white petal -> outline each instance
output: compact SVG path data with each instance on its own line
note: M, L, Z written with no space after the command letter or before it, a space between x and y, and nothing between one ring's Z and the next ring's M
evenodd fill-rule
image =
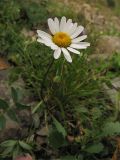
M78 49L86 49L88 47L83 45L77 44L71 44L70 47Z
M49 34L43 31L40 30L37 30L38 35L40 38L38 38L38 42L40 42L40 43L45 43L43 41L45 41L46 42L47 41L47 42L51 42L51 39L52 38L51 35L49 35ZM44 40L42 41L42 40Z
M90 43L86 42L80 42L76 44L82 45L87 47L90 46Z
M78 26L75 32L71 35L72 39L77 37L84 29L84 27L82 26Z
M41 36L41 40L42 39L45 41L50 42L53 41L49 38L44 36Z
M56 17L55 16L54 23L55 21L55 26L56 32L59 32L60 31L59 22L58 18Z
M39 38L38 37L37 41L44 44L45 42L43 39Z
M43 31L39 30L37 30L38 36L42 38L43 37L48 37L50 39L53 37L49 34Z
M50 44L51 49L55 50L58 49L58 46L53 43Z
M48 25L50 30L53 35L56 33L55 27L55 23L54 23L53 19L49 18L48 21Z
M68 20L65 25L64 27L64 31L68 33L69 33L68 30L73 26L72 19L68 19Z
M71 58L70 54L67 49L63 48L62 49L63 53L65 58L66 58L67 61L71 63L72 62L72 58Z
M87 35L82 35L84 36L81 36L72 40L73 43L77 43L87 38Z
M72 27L73 27L73 23L69 24L66 28L65 26L64 31L65 32L69 35L71 35L69 33Z
M61 48L58 48L58 49L54 51L54 58L57 59L60 57L61 53Z
M64 31L64 28L66 24L66 17L62 17L61 19L60 26L60 31Z
M58 49L58 46L51 41L53 40L49 40L49 41L45 39L38 38L37 41L44 44L54 50Z
M67 22L67 24L72 23L72 19L68 19Z
M44 41L44 44L47 46L51 47L52 45L52 44L46 41Z
M76 31L77 27L77 23L74 23L70 31L69 32L70 36L71 35Z
M67 49L71 52L76 54L80 54L81 53L77 50L73 48L69 47Z

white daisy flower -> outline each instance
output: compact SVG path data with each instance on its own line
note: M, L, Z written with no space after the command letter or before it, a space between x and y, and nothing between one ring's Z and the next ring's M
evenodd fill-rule
M78 24L77 23L73 23L71 19L66 20L66 17L62 17L60 21L56 17L53 19L49 18L48 21L48 25L51 32L51 35L43 31L37 29L38 37L37 41L44 44L54 50L54 58L57 59L60 57L61 53L63 53L66 60L71 63L72 62L72 58L71 57L70 52L77 54L79 54L81 53L77 50L80 49L86 49L89 45L90 47L90 43L86 42L80 42L87 38L87 35L81 35L83 36L79 35L84 31L84 27L82 26L78 26Z

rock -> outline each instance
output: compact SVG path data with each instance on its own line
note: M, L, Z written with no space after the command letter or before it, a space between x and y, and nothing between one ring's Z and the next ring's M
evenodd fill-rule
M26 89L26 86L22 78L20 78L16 81L10 86L9 84L9 80L8 76L10 72L10 69L5 69L7 70L0 70L0 98L2 98L9 101L9 103L12 99L11 98L11 87L18 88L19 88L22 94L23 99L22 100L23 103L31 104L32 102L33 104L36 102L33 103L34 100L32 94L30 94L29 90Z
M0 80L0 98L7 100L11 99L10 98L10 91L8 86L4 80Z
M13 126L11 129L11 127L9 128L6 127L4 130L0 131L0 144L2 142L10 139L17 140L23 139L27 137L29 132L28 129L29 128L22 128Z
M45 127L41 128L39 131L38 130L36 134L40 136L47 136L48 134L48 129Z
M12 120L8 117L6 115L6 127L1 131L0 132L0 142L10 139L21 139L27 137L29 133L29 128L31 124L32 120L31 115L28 110L21 110L23 111L16 112L16 114L19 118L19 124L16 122Z
M26 29L27 28L23 28L21 32L26 38L30 38L31 37L34 42L36 39L36 35L34 31Z
M117 94L118 94L116 90L114 89L109 88L105 83L103 87L105 91L105 92L109 97L111 101L115 106L116 104L116 98Z
M36 139L36 143L38 148L40 148L40 146L47 143L47 139L48 138L44 137L37 136Z
M83 5L80 5L78 16L79 19L79 14L81 18L81 15L84 19L86 21L92 24L99 25L99 27L104 25L105 23L105 18L99 11L97 7L94 7L89 4L85 3L81 4Z
M14 160L33 160L33 158L28 154L24 155L26 156L20 156L15 158Z
M116 89L120 89L120 77L118 77L112 80L112 84Z
M25 109L23 110L22 110L17 113L19 117L21 126L22 128L26 128L30 127L32 120L31 112L29 110Z
M8 78L8 75L9 69L7 70L1 70L0 73L0 98L2 98L6 100L9 100L10 98L10 94L9 96L10 92L7 82Z
M19 128L19 127L18 123L12 120L7 116L6 117L6 129L13 128Z
M92 23L93 23L93 20L92 16L93 18L92 14L93 10L92 12L92 8L88 3L87 5L86 3L82 5L81 10L84 12L81 12L84 16L86 20Z
M112 26L111 27L117 31L117 32L119 36L120 30L120 22L119 17L115 16L112 16L111 19L111 24Z
M101 38L98 42L98 46L96 48L98 49L98 53L105 54L105 53L112 54L114 53L112 52L120 52L120 38L115 36L105 36L101 37Z
M116 78L111 81L112 87L111 88L105 84L104 83L104 88L105 92L109 97L112 103L116 106L118 104L120 104L120 98L118 98L118 96L120 93L120 77L118 77Z
M41 129L36 132L36 142L38 149L42 146L40 145L47 144L47 138L48 132L48 128L45 127L47 126L43 126Z
M116 52L120 52L120 38L116 36L103 36L97 41L97 44L96 48L95 53L91 55L91 58L99 58L104 59L109 58Z
M0 129L0 142L1 142L8 139L19 139L23 138L27 136L29 132L28 129L31 124L32 120L32 118L31 114L30 109L19 110L15 109L14 109L17 116L18 116L20 124L19 122L19 124L16 122L12 120L5 114L6 120L6 127L1 131ZM11 88L8 84L8 75L10 71L9 69L5 70L0 71L0 98L4 99L5 100L10 104L8 105L12 105L14 104L12 99L11 96ZM20 79L13 84L11 85L15 88L20 88L22 93L25 93L23 95L22 103L29 104L31 104L31 100L33 103L33 98L29 97L31 96L25 88L25 85L22 79Z

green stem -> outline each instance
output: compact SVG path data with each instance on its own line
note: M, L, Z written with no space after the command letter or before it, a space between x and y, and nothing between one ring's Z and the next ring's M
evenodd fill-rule
M43 102L47 108L48 110L49 108L48 103L46 102L43 91L44 91L46 79L47 79L47 76L50 70L51 69L54 62L54 59L52 59L51 63L50 63L44 76L41 84L41 90L40 95L41 93L41 98Z

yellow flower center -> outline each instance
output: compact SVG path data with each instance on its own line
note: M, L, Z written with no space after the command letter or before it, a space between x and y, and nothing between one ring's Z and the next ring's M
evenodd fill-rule
M53 41L57 46L62 47L67 47L71 44L71 40L70 36L66 33L62 32L59 32L55 34L52 38Z

